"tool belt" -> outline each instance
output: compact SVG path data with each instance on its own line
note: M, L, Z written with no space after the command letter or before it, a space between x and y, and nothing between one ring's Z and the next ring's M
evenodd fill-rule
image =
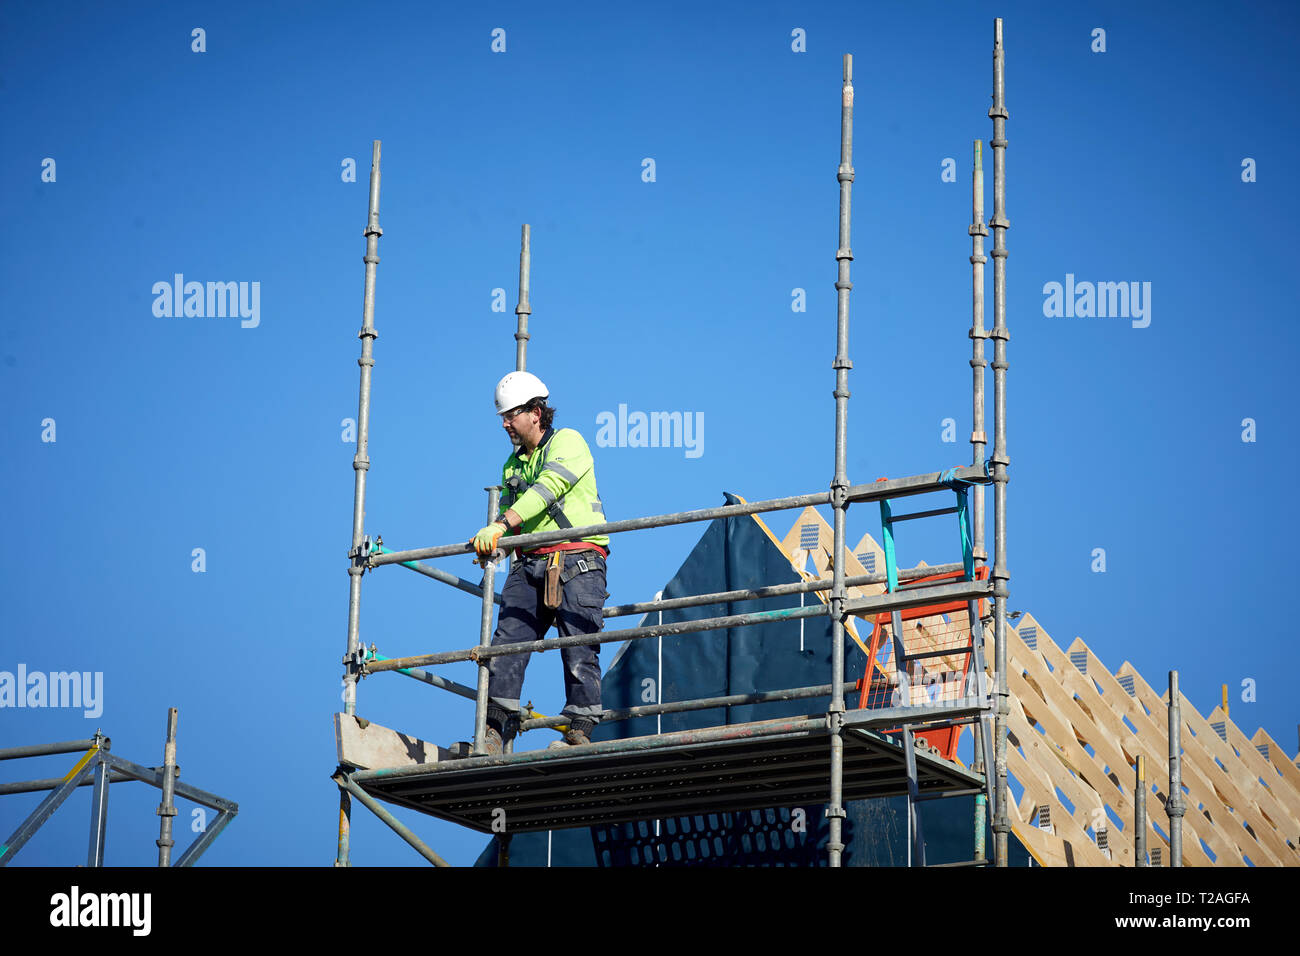
M556 551L548 553L543 598L543 603L546 608L553 610L558 609L562 603L563 585L579 574L595 569L597 565L590 563L584 558L579 558L568 570L564 569L564 559L565 551Z

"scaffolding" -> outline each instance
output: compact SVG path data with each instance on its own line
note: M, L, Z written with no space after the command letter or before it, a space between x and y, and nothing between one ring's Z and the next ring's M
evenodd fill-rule
M177 707L168 710L167 735L164 745L164 764L160 767L145 767L111 753L111 739L98 731L92 738L47 744L0 749L0 761L86 751L65 776L0 784L0 795L49 791L48 795L0 846L0 867L7 866L26 843L80 786L93 786L87 867L103 867L110 784L138 780L161 790L161 802L156 811L160 819L158 845L158 867L187 867L193 865L238 813L238 804L178 780L180 769L176 760ZM195 841L173 862L173 819L177 814L174 797L186 798L217 813L211 824L205 821Z
M828 799L827 864L841 866L846 800L906 794L910 861L926 865L918 804L935 797L977 794L973 865L984 865L984 813L991 812L995 865L1006 866L1008 838L1006 620L1009 573L1006 554L1006 312L1005 110L1001 18L994 25L992 118L994 325L984 330L984 249L982 143L974 142L972 257L973 463L902 478L853 485L847 475L848 350L854 58L843 56L835 359L835 467L829 491L622 520L562 530L511 536L510 547L522 551L581 538L821 505L832 506L834 559L831 579L644 602L604 610L607 617L829 590L826 604L726 615L491 647L495 564L486 561L480 585L422 563L473 551L465 542L411 550L391 550L364 529L374 325L374 299L379 236L380 141L373 143L366 245L353 530L349 561L349 611L343 713L335 715L340 803L336 866L350 866L351 800L358 799L434 865L449 865L380 804L381 799L497 836L501 863L507 863L510 833L656 819L676 814L791 806ZM602 723L650 715L766 702L831 697L824 713L596 742L563 749L489 755L484 750L489 659L501 655L686 634L828 615L831 637L831 680L823 685L654 704L603 713ZM359 640L361 584L365 571L397 564L481 598L480 642L473 648L390 658ZM890 522L957 512L963 528L962 562L911 571L895 568L891 545L886 573L849 577L845 570L845 524L848 505L877 501ZM473 746L457 751L396 734L357 716L356 691L361 676L393 671L476 701ZM973 676L959 695L933 701L910 694L909 675L918 657L901 642L901 613L910 609L954 605L967 607ZM844 678L846 618L879 615L893 621L895 692L888 706L846 708L845 695L862 687ZM926 733L973 724L976 756L970 769L915 741ZM524 370L528 340L530 229L522 230L515 368ZM957 508L894 516L890 501L946 490L957 495ZM984 339L994 341L994 437L989 458L984 423ZM425 669L462 660L478 664L478 685L469 688ZM984 488L991 483L994 497L993 564L985 548ZM996 649L991 685L983 655L987 601ZM519 728L564 727L564 718L530 714ZM884 594L850 599L848 586L886 583ZM488 487L488 522L497 518L499 486Z

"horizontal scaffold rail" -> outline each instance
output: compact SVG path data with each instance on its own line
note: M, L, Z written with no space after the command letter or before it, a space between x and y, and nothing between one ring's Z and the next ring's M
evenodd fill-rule
M834 688L831 684L742 694L725 695L656 704L639 705L629 708L603 711L599 718L601 724L664 714L722 707L729 707L830 696ZM541 717L521 721L520 730L568 725L570 718L562 715L553 717ZM857 688L857 681L851 681L841 684L842 692L847 693Z
M0 784L0 796L21 793L38 792L56 790L66 782L66 777L56 777L12 782ZM115 770L108 775L109 784L136 780L136 778ZM77 781L77 787L93 786L95 782L92 776Z
M109 753L102 753L100 759L111 768L109 784L131 781L145 782L161 790L164 782L164 767L144 767ZM239 810L236 803L180 781L173 781L174 793L215 810L233 812ZM0 795L55 790L67 781L67 776L59 778L48 778L0 784ZM94 785L94 781L90 776L77 782L77 787Z
M477 597L483 597L482 587L440 569L421 564L417 561L402 561L402 565L423 575L442 582ZM382 554L397 553L390 549L385 547L380 543L375 546L375 550ZM501 604L503 599L500 594L494 594L493 598L494 604Z
M681 597L604 608L604 617L610 617L646 614L686 607L764 599L774 597L831 590L833 586L832 577L750 589L744 589ZM902 582L918 578L959 572L964 569L961 563L903 570L898 573L898 580ZM848 587L887 583L887 576L884 572L846 577L844 583Z
M102 753L99 759L111 769L126 777L149 784L159 789L163 787L163 775L162 768L151 768L140 765L110 753ZM175 780L173 784L175 795L179 796L212 809L233 814L238 811L238 804L190 784Z
M751 589L742 589L671 598L606 607L601 611L605 618L646 614L689 607L763 599L794 594L827 591L833 588L833 578L823 578ZM403 566L412 568L428 576L480 597L483 589L446 572L432 573L438 570L415 562L403 562ZM897 573L901 584L917 578L962 572L964 566L960 562L902 570ZM845 587L855 587L887 583L888 575L882 572L845 577ZM495 604L502 604L502 596L496 593L493 598ZM380 546L379 553L394 553Z
M830 606L813 605L805 607L767 610L688 621L675 622L580 635L419 655L365 663L365 670L370 673L473 660L477 662L493 657L570 647L693 633L716 629L745 626L825 616L833 612ZM971 600L992 595L992 582L987 580L919 588L848 601L845 605L845 613L874 612L896 609L902 610L945 601Z
M467 649L396 658L376 663L365 662L365 670L371 673L472 660L479 661L498 656L547 650L555 648L610 643L619 641L699 632L707 630L824 616L828 613L826 607L813 605L799 608L780 609L670 623L494 646L481 646Z
M500 540L503 547L526 550L591 536L637 530L828 504L832 500L829 492L819 493L636 518L574 528L505 537ZM983 466L964 466L927 474L849 486L848 503L903 497L948 489L954 481L972 484L986 484L990 481ZM366 567L374 567L465 554L473 551L472 541L434 547L369 555L365 560Z
M98 745L98 741L93 738L82 740L77 740L46 744L22 746L0 749L0 760L18 759L36 756L50 755L75 752L83 752Z
M844 606L846 613L866 615L895 610L906 610L931 604L974 600L991 597L993 593L993 582L986 579L982 581L961 582L928 587L917 587L885 594L847 600Z

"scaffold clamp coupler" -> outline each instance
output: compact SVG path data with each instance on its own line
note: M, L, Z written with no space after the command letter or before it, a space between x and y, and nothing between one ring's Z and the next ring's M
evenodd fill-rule
M367 672L366 668L367 656L367 652L364 645L359 645L355 651L349 654L345 654L342 659L342 663L361 676L365 676Z
M842 480L832 480L830 488L831 503L833 508L842 508L847 507L848 488L851 486L847 478Z
M379 553L382 540L378 538L372 541L370 535L365 535L359 545L349 550L348 555L354 566L362 568L362 574L365 569L374 570L370 560L374 554Z

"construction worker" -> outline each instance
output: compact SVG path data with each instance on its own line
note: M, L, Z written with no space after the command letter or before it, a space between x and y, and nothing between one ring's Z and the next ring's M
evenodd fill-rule
M551 531L602 523L606 521L597 491L592 454L581 434L572 428L553 429L554 409L548 406L549 390L538 377L520 370L502 377L495 390L495 406L514 448L503 467L501 509L498 519L479 531L472 541L481 562L495 554L504 535ZM597 535L514 553L493 640L492 646L543 639L554 623L561 637L602 631L609 536ZM561 647L565 678L567 731L551 748L587 744L602 711L598 645ZM489 698L485 751L497 755L518 730L521 690L530 653L489 658Z

